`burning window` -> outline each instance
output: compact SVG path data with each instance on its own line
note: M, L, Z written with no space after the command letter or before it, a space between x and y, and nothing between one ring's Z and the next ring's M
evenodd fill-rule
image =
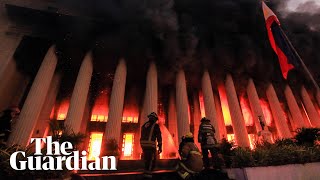
M91 115L91 121L92 121L107 122L108 120L108 116L103 115L99 115L93 114L95 115Z
M66 114L64 113L60 113L62 114L58 114L57 119L58 120L65 120L66 116Z
M63 100L60 104L57 114L57 120L65 120L66 118L67 113L69 108L69 100Z
M122 122L125 123L138 123L138 117L128 116L129 117L124 116L122 119Z
M133 159L133 152L134 138L134 134L132 133L124 133L123 137L122 152L123 159Z
M90 139L88 149L89 154L88 155L88 160L96 160L94 159L100 155L100 153L101 148L103 133L101 132L92 132L90 136Z

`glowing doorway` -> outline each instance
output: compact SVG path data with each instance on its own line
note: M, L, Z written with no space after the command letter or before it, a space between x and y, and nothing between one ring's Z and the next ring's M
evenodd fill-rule
M132 133L124 133L123 137L122 152L122 159L133 159L133 152L134 138L134 134Z
M90 139L88 149L89 154L88 155L88 160L96 160L94 159L100 155L100 153L101 147L103 135L103 133L99 132L92 132L90 136Z

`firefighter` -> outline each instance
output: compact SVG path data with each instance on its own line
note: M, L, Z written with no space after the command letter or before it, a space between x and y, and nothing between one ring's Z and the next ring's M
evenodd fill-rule
M221 165L220 161L221 161L218 155L217 141L215 138L215 131L214 127L210 124L210 120L205 117L204 116L201 120L201 123L199 127L198 142L201 143L201 148L203 157L203 161L205 169L209 169L210 167L209 156L208 158L209 152L208 152L209 150L212 157L212 159L213 165L215 169L221 169Z
M153 112L146 116L150 119L141 127L141 134L140 143L143 153L143 157L145 165L145 169L144 176L152 178L152 172L155 166L156 159L157 155L157 152L159 155L162 151L162 140L160 128L158 124L156 122L158 119L157 113ZM157 146L156 141L158 142L158 152L156 146L156 144Z
M202 171L203 167L202 155L200 153L198 148L194 142L194 138L192 133L190 132L186 134L182 140L182 141L179 146L179 151L181 159L177 167L177 172L182 179L189 179L193 176Z

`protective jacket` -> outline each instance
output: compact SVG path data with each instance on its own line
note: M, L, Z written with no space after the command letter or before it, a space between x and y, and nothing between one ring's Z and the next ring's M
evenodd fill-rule
M156 142L157 140L158 144L159 149L162 149L162 140L161 133L159 125L155 122L149 120L142 126L141 131L140 146L141 144L142 149L147 148L152 148L156 149Z
M204 148L214 148L217 143L217 139L216 141L214 134L215 136L215 131L214 127L210 124L210 121L202 121L199 127L198 142L201 143L201 147Z
M182 179L187 179L191 178L194 174L198 173L203 170L203 165L202 156L198 148L195 144L194 142L184 142L179 150L181 158L181 160L178 165L177 170L177 172Z

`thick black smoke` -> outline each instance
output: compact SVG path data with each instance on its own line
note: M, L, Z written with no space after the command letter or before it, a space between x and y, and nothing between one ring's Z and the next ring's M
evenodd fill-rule
M160 70L164 69L166 73L160 78L165 83L172 82L173 73L181 68L185 69L189 76L194 77L190 79L190 83L197 82L204 68L218 75L230 71L237 77L246 77L250 76L256 79L264 81L282 81L282 79L277 57L272 50L268 39L260 0L137 0L93 0L89 1L81 0L60 2L65 6L104 22L111 22L112 26L108 26L97 31L96 43L93 48L96 53L96 58L103 62L107 53L111 57L117 57L124 56L131 66L141 66L151 60L155 60ZM320 68L320 55L317 51L320 46L320 8L312 1L303 4L298 7L296 12L290 12L287 8L286 0L268 0L267 4L278 16L283 28L301 56L318 81L320 81L320 72L316 70ZM292 72L289 76L301 76L300 73Z

